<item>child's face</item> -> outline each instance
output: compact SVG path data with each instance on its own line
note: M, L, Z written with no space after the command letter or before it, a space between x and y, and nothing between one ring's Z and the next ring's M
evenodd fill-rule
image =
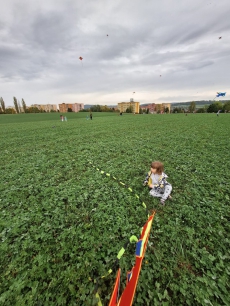
M154 174L156 174L157 169L151 167L151 172Z

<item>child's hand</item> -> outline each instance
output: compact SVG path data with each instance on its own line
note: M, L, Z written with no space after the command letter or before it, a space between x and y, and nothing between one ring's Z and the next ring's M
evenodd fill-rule
M155 186L153 184L149 184L149 187L152 188Z

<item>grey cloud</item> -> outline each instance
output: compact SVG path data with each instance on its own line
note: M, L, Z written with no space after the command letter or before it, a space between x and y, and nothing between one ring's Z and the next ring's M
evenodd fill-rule
M0 87L1 95L11 102L13 95L27 96L29 100L33 98L52 101L70 98L76 100L98 97L96 103L100 103L105 95L113 94L115 99L122 99L134 91L139 92L136 96L140 101L154 101L178 99L185 99L199 88L201 92L213 92L213 83L218 87L225 87L227 92L227 82L230 78L229 59L230 50L229 29L230 21L228 12L230 8L229 0L222 0L221 7L208 6L196 0L190 3L178 0L176 5L164 0L156 2L148 1L144 3L134 0L107 2L101 0L95 1L54 0L34 2L27 0L6 1L0 14L0 72L1 82ZM79 62L79 56L83 56L83 61ZM218 40L218 36L223 36L222 40ZM82 100L83 104L90 102Z
M212 61L205 61L203 62L195 62L194 64L194 62L186 67L190 70L199 69L201 69L207 66L212 65L215 63Z

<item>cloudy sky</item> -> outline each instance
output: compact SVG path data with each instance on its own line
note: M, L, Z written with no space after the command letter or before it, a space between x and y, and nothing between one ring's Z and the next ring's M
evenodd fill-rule
M230 0L97 0L0 0L0 95L8 106L13 105L13 96L20 100L24 99L27 105L35 103L44 104L51 103L58 104L62 102L111 105L133 98L141 103L158 103L213 99L217 91L227 91L226 98L230 100ZM83 57L82 62L78 57Z

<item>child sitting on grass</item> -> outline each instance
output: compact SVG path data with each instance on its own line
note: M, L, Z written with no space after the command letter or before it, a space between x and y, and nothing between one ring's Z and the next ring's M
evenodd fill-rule
M167 175L163 172L164 168L163 164L159 161L155 161L151 163L151 169L147 174L145 179L143 183L144 186L149 185L147 186L151 189L150 191L150 195L154 197L159 197L161 198L160 202L163 206L164 205L166 200L168 199L172 199L171 195L172 188L171 184L166 181Z

